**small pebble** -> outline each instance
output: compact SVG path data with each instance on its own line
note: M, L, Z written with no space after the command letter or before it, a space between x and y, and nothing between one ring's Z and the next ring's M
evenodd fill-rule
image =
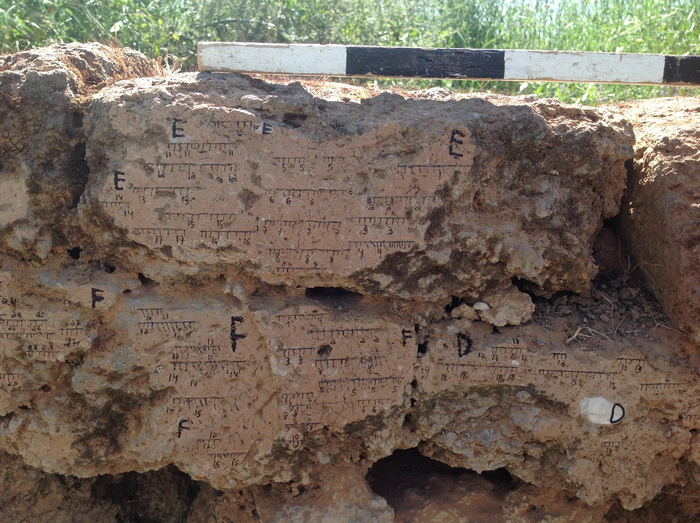
M606 323L610 321L610 319L607 315L603 314L599 316L599 318L601 322Z
M553 303L557 306L567 305L568 299L569 299L567 295L562 294L553 298Z
M480 311L484 311L489 310L490 307L485 303L480 301L475 303L474 302L473 308L476 310Z
M570 315L573 311L571 307L564 305L560 305L562 306L557 307L556 312L564 316L566 316Z
M593 299L588 297L575 296L570 299L570 303L577 304L581 306L589 306L595 303Z
M450 314L452 319L456 319L465 318L469 320L478 320L478 315L473 308L466 304L462 304L452 310Z
M626 287L619 292L620 299L627 301L631 301L632 300L638 296L638 291L632 288Z
M457 329L460 332L465 332L469 330L471 328L472 324L472 320L465 318L459 318L461 319L456 319L453 324Z

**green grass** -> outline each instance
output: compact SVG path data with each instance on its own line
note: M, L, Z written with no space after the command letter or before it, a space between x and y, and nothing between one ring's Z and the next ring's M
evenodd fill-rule
M700 54L700 6L696 8L697 0L669 0L662 2L647 0L472 0L88 0L0 0L0 50L10 52L57 42L117 40L152 57L170 54L177 56L185 69L194 67L197 41L240 41L524 49L567 50L677 54ZM456 90L493 90L499 92L534 94L582 103L591 104L645 97L678 94L698 95L698 90L690 88L580 84L437 81L430 83ZM428 82L407 82L407 86L427 86Z

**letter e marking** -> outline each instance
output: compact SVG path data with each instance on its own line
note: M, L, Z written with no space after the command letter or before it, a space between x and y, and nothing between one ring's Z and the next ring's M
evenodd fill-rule
M172 138L180 138L185 137L184 132L184 128L178 126L178 123L186 123L186 121L176 118L173 119L172 130Z
M115 190L120 191L125 189L121 185L120 187L120 182L122 182L126 181L125 178L121 177L122 176L126 173L119 171L114 170L114 186Z
M455 129L451 133L449 149L449 155L459 158L463 157L463 154L459 153L454 150L456 144L461 145L465 142L456 137L458 136L464 138L465 134L460 131Z

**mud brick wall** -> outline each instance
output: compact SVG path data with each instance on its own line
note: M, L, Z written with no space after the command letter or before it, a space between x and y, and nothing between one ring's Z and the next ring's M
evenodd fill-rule
M644 236L642 219L627 219L640 200L628 178L652 149L635 153L636 122L628 108L579 108L536 98L451 95L440 89L399 95L321 83L278 84L237 74L167 73L143 57L96 45L58 47L6 57L0 68L2 146L0 232L0 446L9 474L0 477L30 500L34 478L55 474L82 477L67 487L46 479L56 496L68 499L89 488L79 516L90 520L93 509L118 514L121 500L104 497L116 485L166 484L179 521L223 521L235 514L242 521L413 521L442 510L423 492L425 513L376 486L383 460L409 450L440 463L479 472L502 470L525 491L515 496L475 478L482 500L499 498L493 517L510 522L507 507L547 505L567 521L618 519L660 496L694 481L698 470L698 347L681 332L696 332L693 298L677 293L670 308L664 285L650 286L634 265L652 252L674 257L653 241L673 242L673 235ZM435 473L449 503L458 505L464 483ZM73 514L66 508L24 504L14 514ZM634 249L618 243L617 230L636 237ZM697 254L686 240L681 263ZM96 476L117 474L109 485Z

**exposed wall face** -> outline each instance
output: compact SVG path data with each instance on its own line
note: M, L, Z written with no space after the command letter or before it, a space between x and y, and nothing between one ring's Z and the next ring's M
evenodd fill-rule
M634 510L669 486L692 478L698 457L697 349L690 341L660 323L661 311L604 252L603 220L618 214L633 144L632 126L618 111L573 108L550 101L492 96L457 98L433 91L410 97L386 94L356 102L331 101L310 93L325 86L275 85L240 75L182 74L120 81L82 98L67 89L52 110L65 119L66 106L84 118L75 134L54 132L45 143L39 127L31 144L12 151L3 171L0 308L0 447L45 472L88 476L160 469L171 464L227 494L219 500L207 486L191 508L191 520L213 520L254 499L255 511L238 515L254 521L323 520L342 513L349 520L394 520L394 511L362 480L369 466L398 449L411 448L450 465L483 471L505 467L515 477L548 490L518 500L575 495L582 501L568 513L573 522L588 510L598 517L614 504ZM65 160L56 175L42 178L48 150L76 151L81 161ZM0 72L0 87L38 74L37 60ZM3 125L18 127L24 106L35 112L37 95L19 88L20 101ZM137 59L141 76L159 72L142 58ZM114 58L94 46L104 71ZM58 61L50 66L69 79L72 69Z
M329 102L312 96L301 85L273 86L239 75L193 74L160 79L145 79L108 88L95 97L90 110L88 160L95 170L80 208L83 219L108 220L112 227L96 239L94 248L137 267L158 259L152 274L219 273L221 264L272 285L339 286L375 295L443 303L455 295L477 299L488 289L510 287L512 277L534 282L543 294L585 290L596 271L589 247L604 218L616 214L625 178L624 162L632 155L631 127L613 113L571 116L571 110L542 102L532 104L497 98L450 100L406 100L390 93L355 104ZM139 251L128 241L145 247Z
M0 144L3 154L0 170L0 193L3 197L0 209L3 243L18 256L36 260L46 260L51 254L61 230L59 223L65 219L66 212L76 206L87 181L88 167L85 160L84 106L90 96L109 83L119 79L162 74L161 68L141 54L133 51L111 48L98 44L70 44L4 56L0 64Z
M625 113L637 122L637 145L633 171L630 178L626 203L621 214L624 232L628 243L655 294L678 327L695 341L700 343L700 275L699 252L700 233L697 226L700 210L699 204L700 162L698 121L700 106L696 99L680 100L652 100L630 104Z

